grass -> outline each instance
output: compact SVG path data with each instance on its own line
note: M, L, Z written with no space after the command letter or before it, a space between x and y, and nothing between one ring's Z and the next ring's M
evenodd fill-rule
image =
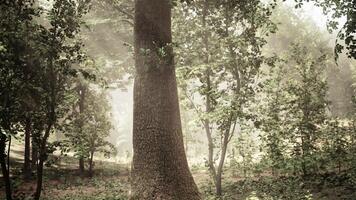
M246 179L232 175L232 173L225 173L223 184L224 192L224 196L219 198L215 197L214 192L214 187L210 177L204 167L200 167L194 166L192 170L193 175L205 200L238 200L242 199L251 200L266 199L306 200L310 199L331 200L345 199L346 200L352 200L356 199L356 189L354 185L347 183L347 177L341 175L331 174L320 177L314 177L309 180L302 179L299 177L284 177L274 178L270 176L264 176L260 178L248 178ZM128 199L130 188L130 181L129 166L112 162L102 161L96 161L95 166L95 175L91 178L84 176L79 176L77 168L77 160L71 157L66 157L53 165L45 169L44 186L42 196L42 200L124 200ZM23 182L21 176L21 164L14 160L12 165L14 193L17 198L23 200L29 199L35 188L35 181ZM2 180L0 180L0 199L5 199Z
M91 178L87 176L81 176L78 172L75 159L67 156L65 159L61 159L61 163L45 168L45 173L43 187L42 199L47 200L70 200L68 199L77 200L88 200L92 199L98 200L102 199L115 200L120 200L127 199L129 188L129 169L127 165L123 165L111 162L99 161L96 162L96 166L95 175ZM21 164L13 161L12 168L12 177L14 188L14 194L17 199L25 199L31 196L35 189L36 185L35 180L24 182L21 176ZM0 199L4 199L3 181L0 176Z

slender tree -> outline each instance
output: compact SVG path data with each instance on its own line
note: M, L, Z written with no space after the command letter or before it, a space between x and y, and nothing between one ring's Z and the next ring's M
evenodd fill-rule
M180 85L199 117L206 134L208 143L208 157L206 163L214 182L217 196L222 196L222 183L225 161L228 154L229 145L233 136L238 129L240 122L248 115L242 112L254 95L256 81L261 65L272 59L263 56L261 50L265 43L264 37L275 30L275 26L270 20L271 8L258 1L245 2L233 1L219 1L201 0L188 4L182 3L178 9L183 17L176 19L177 30L176 35L183 44L178 54L180 58L179 69ZM194 100L194 96L202 97L202 101ZM186 22L187 18L191 23ZM186 30L185 33L179 30Z
M87 91L87 86L81 82L79 80L79 83L77 87L77 92L79 96L79 101L78 103L80 116L82 116L84 112L85 104L86 95ZM79 158L79 168L80 174L83 174L85 170L85 166L84 159L85 157L82 155L80 155ZM83 132L83 127L84 121L82 120L80 120L79 125L78 123L79 127L78 131L80 132Z
M45 50L43 53L43 59L41 63L42 71L38 87L43 90L41 105L41 110L45 116L43 128L43 132L39 132L36 137L38 150L37 179L37 186L34 195L34 199L39 200L41 195L43 180L44 164L48 157L48 139L58 122L58 120L65 111L60 105L63 105L66 95L69 90L69 84L73 77L77 76L80 71L85 75L84 71L78 70L72 66L81 62L86 58L81 51L82 43L77 37L80 30L83 15L86 14L89 8L89 0L82 0L78 1L68 0L56 0L48 14L51 26L47 29L43 27L40 41L45 41Z

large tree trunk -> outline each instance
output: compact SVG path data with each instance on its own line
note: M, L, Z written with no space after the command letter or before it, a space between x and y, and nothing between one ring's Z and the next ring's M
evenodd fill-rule
M25 130L25 147L24 158L24 162L23 171L24 179L27 180L31 178L31 160L30 156L31 146L30 144L31 140L31 121L30 119L26 119Z
M134 86L134 111L133 134L133 144L134 152L132 168L132 193L131 200L201 200L200 195L189 170L184 148L178 99L176 78L173 57L171 31L171 1L167 0L135 0L135 49L136 75Z

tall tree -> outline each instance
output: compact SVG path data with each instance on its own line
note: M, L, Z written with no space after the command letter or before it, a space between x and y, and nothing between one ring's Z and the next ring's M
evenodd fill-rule
M84 112L86 95L87 91L87 86L80 81L79 82L77 88L77 93L79 96L79 100L78 104L79 108L79 113L81 117L81 119ZM79 158L79 170L81 174L83 174L85 169L85 165L84 160L85 157L82 155L80 155ZM78 128L79 134L80 136L83 131L83 129L84 119L83 121L82 118L78 124L79 127Z
M132 199L147 200L163 199L167 200L180 199L199 200L200 196L189 169L184 149L178 98L172 45L171 26L171 1L165 0L136 0L135 5L134 38L135 38L135 61L136 75L134 85L134 110L133 133L133 144L134 152L132 168Z
M40 199L42 188L43 173L44 163L47 159L48 155L48 139L53 130L58 123L58 120L66 109L61 107L65 101L67 92L70 90L70 84L73 77L77 76L80 71L85 76L86 72L73 66L81 62L86 58L81 50L82 44L77 36L80 31L80 27L83 15L87 13L89 8L89 0L82 0L78 1L70 0L56 0L48 13L49 22L51 26L47 28L42 28L40 42L44 43L43 47L45 50L42 55L40 80L37 87L43 90L40 110L45 118L42 131L35 136L37 143L38 157L37 174L37 185L34 197L36 200Z
M115 146L110 143L107 140L111 132L112 126L109 120L109 103L105 97L105 93L102 92L98 93L95 89L91 89L87 84L85 91L86 91L85 102L85 108L80 108L80 106L75 106L70 116L65 121L70 121L69 123L65 122L66 123L64 131L66 138L61 142L62 152L74 152L76 157L82 158L84 167L85 159L88 159L89 167L89 176L93 176L93 164L94 154L100 153L107 157L116 152ZM78 100L80 104L82 96L78 93L76 97ZM81 174L82 176L84 173L84 168Z
M291 138L292 143L294 143L294 153L297 158L300 158L300 164L303 175L309 175L316 172L316 168L315 164L317 160L316 153L319 149L318 144L322 130L320 128L325 121L328 102L326 98L327 85L325 80L323 80L325 66L326 56L321 50L320 56L316 58L309 54L306 48L297 44L292 47L291 53L292 54L290 58L295 62L296 78L289 80L286 89L291 96L290 104L289 116L294 118L291 123L291 128L288 132L292 133Z
M33 17L37 15L36 10L32 9L32 1L28 0L23 1L5 1L0 4L0 29L2 30L0 33L0 111L0 163L5 183L6 197L8 199L12 199L11 189L10 172L9 160L10 156L11 137L21 130L19 123L23 114L21 107L21 102L23 101L21 92L24 87L24 77L26 66L26 60L28 55L25 49L29 31L29 27L33 27L32 22Z
M228 153L229 144L239 124L247 115L244 111L254 95L256 81L261 65L270 60L262 55L261 49L266 43L264 37L275 30L275 26L270 20L271 9L269 5L263 4L259 1L242 2L236 1L218 1L202 0L187 4L183 3L177 10L184 17L177 17L175 25L177 29L176 35L181 41L179 55L179 74L181 79L180 86L200 117L200 121L205 130L208 142L208 154L207 165L215 184L217 196L222 196L222 182L225 160ZM194 96L202 97L194 102Z

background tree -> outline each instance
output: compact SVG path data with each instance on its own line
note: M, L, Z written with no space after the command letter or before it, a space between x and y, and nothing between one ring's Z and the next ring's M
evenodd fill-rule
M0 44L1 69L0 74L1 81L0 86L1 90L0 95L1 100L0 111L1 118L0 121L0 159L2 171L5 183L6 193L6 199L12 199L12 195L10 177L10 162L9 164L10 156L11 138L17 134L17 132L21 130L19 123L22 115L21 106L25 100L25 97L20 92L25 86L24 79L29 79L27 78L29 67L27 62L29 54L26 50L27 46L31 31L36 30L36 26L32 24L32 19L39 14L32 6L31 1L10 1L12 2L6 1L0 5L1 14L0 15L0 26L2 30L0 34L1 37ZM8 148L6 153L6 147Z
M64 0L59 0L54 2L53 6L48 14L49 20L51 26L47 29L43 29L42 34L43 41L49 41L43 45L46 50L43 55L44 60L40 63L42 64L43 75L38 87L43 90L43 97L42 106L43 112L46 118L44 126L44 132L35 136L38 143L38 150L39 160L37 168L37 188L34 196L35 200L40 198L42 187L43 165L48 156L47 153L47 142L50 134L57 123L58 117L63 111L59 106L65 98L65 94L69 87L69 79L79 72L72 65L82 61L84 57L81 51L81 43L76 38L77 34L80 30L81 18L87 12L88 6L88 1L81 1L77 2Z
M346 52L349 58L356 58L356 40L355 36L356 24L356 8L354 0L345 0L339 1L333 0L327 1L315 0L311 1L315 6L322 8L324 14L328 16L328 20L327 27L330 32L339 28L335 45L334 51L335 55L335 60L337 60L340 54L346 47ZM305 1L299 0L295 0L296 3L295 8L301 8ZM341 17L345 17L346 19L345 23L340 28L339 23ZM340 44L340 40L344 42ZM310 2L308 0L305 2Z
M229 143L239 123L247 116L244 112L244 107L254 94L254 85L262 64L270 60L262 55L261 48L265 43L264 36L275 30L274 24L269 20L270 12L270 7L257 1L248 3L232 1L225 1L217 3L213 1L195 1L189 4L181 3L178 11L184 17L176 19L175 27L179 30L187 30L176 32L179 41L183 41L179 46L179 70L180 79L185 81L181 84L185 96L189 99L198 115L207 135L209 152L207 162L208 167L216 187L216 192L219 197L222 193L222 176ZM219 155L215 157L214 149L219 149ZM194 100L195 96L201 97L201 100ZM217 136L212 134L213 130L217 132ZM188 19L193 24L186 24ZM192 29L193 25L197 27L196 30ZM185 33L181 36L177 33ZM187 31L189 36L184 35ZM195 12L199 15L191 14Z
M116 152L114 145L107 141L112 128L111 122L109 120L110 115L108 101L104 98L105 94L100 92L95 91L95 89L90 89L89 86L86 90L86 105L82 112L81 111L74 113L71 117L71 121L64 130L65 134L65 138L62 142L64 147L64 152L74 152L78 156L84 159L88 159L89 167L89 176L93 176L93 161L95 153L101 153L108 157ZM80 96L79 99L80 102Z
M290 133L293 133L290 138L294 144L293 149L293 154L298 158L300 155L301 169L304 175L310 175L310 173L315 173L317 169L314 165L317 161L316 152L319 150L316 145L320 139L322 132L320 128L323 124L325 120L325 114L328 102L326 99L326 83L323 79L322 75L323 75L322 71L324 68L325 55L321 53L320 57L314 59L308 56L306 49L297 45L292 48L292 58L296 65L297 77L289 82L287 87L288 93L292 96L290 104L291 108L289 112L290 117L294 117L294 119L290 120L291 124L291 128Z
M284 169L285 165L285 155L284 153L287 147L286 140L286 136L287 132L285 122L284 122L286 111L289 108L285 101L288 101L288 96L284 90L284 76L286 73L286 69L283 68L283 64L279 63L274 67L269 70L269 74L270 78L267 78L264 83L265 86L263 90L267 95L262 97L266 100L267 104L262 106L262 111L259 112L266 113L260 117L261 122L256 123L257 127L262 129L266 134L262 134L262 140L265 151L271 164L270 164L273 175L277 175L279 171Z

